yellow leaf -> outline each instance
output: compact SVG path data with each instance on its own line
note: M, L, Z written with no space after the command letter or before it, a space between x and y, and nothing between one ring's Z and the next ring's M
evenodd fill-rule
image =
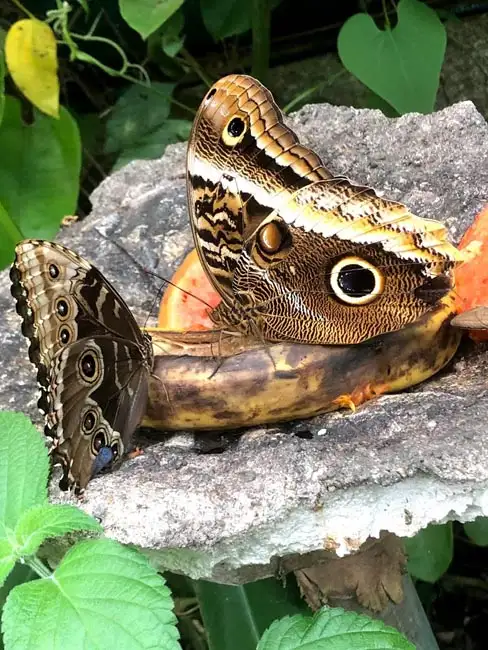
M23 19L13 24L8 31L5 43L5 52L7 67L16 85L27 98L41 111L53 117L59 118L59 83L57 75L57 59L56 42L54 34L49 26L41 21L34 19Z

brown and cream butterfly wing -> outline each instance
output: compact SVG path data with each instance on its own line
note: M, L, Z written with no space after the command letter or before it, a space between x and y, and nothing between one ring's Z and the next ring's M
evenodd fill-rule
M74 485L82 491L92 477L107 466L113 467L120 462L129 444L132 434L141 421L147 405L148 387L148 366L140 347L127 339L118 339L111 336L96 336L77 341L61 350L53 360L49 373L49 384L46 396L47 401L46 434L55 436L53 454L55 461L60 461L64 469L64 475L61 487L66 488Z
M265 217L285 201L298 189L318 180L329 179L331 175L314 152L299 143L296 135L284 124L282 115L270 92L255 79L244 75L230 75L220 80L209 90L197 113L189 143L187 161L187 190L190 219L198 252L203 265L213 285L223 297L232 299L232 276L245 240Z
M40 240L26 240L16 246L16 257L11 270L12 294L16 299L18 313L23 317L22 332L30 339L29 357L38 369L38 379L41 389L39 406L46 414L46 434L54 439L53 454L62 461L68 484L83 488L94 471L102 468L95 460L101 454L107 465L121 457L136 426L137 415L146 407L148 374L152 365L152 348L150 340L140 329L124 301L99 271L85 260L61 245ZM96 370L97 383L85 371L91 367ZM86 427L85 416L89 425L93 419L97 424L95 428ZM91 458L85 451L88 446L92 452Z
M315 183L300 190L285 204L268 216L245 243L233 276L233 291L240 315L245 314L244 325L268 340L285 340L322 344L351 344L363 342L375 336L400 329L434 308L442 297L452 289L452 269L464 256L448 241L445 227L438 222L417 217L400 204L379 198L368 188L356 187L345 181ZM223 320L230 320L222 305Z

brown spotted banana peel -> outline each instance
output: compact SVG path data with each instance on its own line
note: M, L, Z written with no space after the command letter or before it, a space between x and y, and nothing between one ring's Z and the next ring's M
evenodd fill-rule
M196 332L184 334L152 330L155 358L153 374L150 381L148 406L143 425L162 430L195 429L230 429L309 417L344 407L352 407L383 393L399 391L423 381L442 369L453 356L461 340L461 331L451 326L450 321L454 313L454 294L450 293L441 300L438 307L414 323L398 331L377 337L363 344L343 346L328 346L287 343L264 344L234 336L222 337L220 332Z

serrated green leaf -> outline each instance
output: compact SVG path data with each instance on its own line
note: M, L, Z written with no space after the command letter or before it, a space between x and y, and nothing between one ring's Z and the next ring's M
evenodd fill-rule
M65 108L61 107L59 119L53 119L35 110L33 124L25 124L22 119L20 102L9 95L6 99L3 121L0 126L0 151L9 151L8 155L0 155L0 202L25 238L34 237L50 239L54 237L64 216L74 213L78 197L81 162L81 147L77 125Z
M188 139L191 129L191 122L184 120L176 120L168 119L157 129L141 138L138 145L124 149L113 166L113 170L119 169L133 160L144 159L155 159L162 156L168 144L185 141Z
M97 532L103 532L101 525L92 517L75 506L67 505L44 504L32 507L22 515L15 529L15 535L18 546L17 553L22 556L26 556L34 554L45 540L49 538L62 536L69 532L83 530Z
M118 152L130 147L136 147L146 135L161 127L169 116L171 105L171 98L175 85L170 83L153 83L150 87L132 86L118 99L107 122L107 136L104 148L105 153L111 153Z
M352 612L346 612L339 608L335 609L323 608L312 617L298 616L288 617L274 622L263 635L256 650L390 650L415 650L414 646L409 642L395 629L385 626L383 622Z
M125 21L145 39L168 20L181 6L185 0L119 0L119 5L121 14Z
M181 33L184 25L184 17L183 12L179 10L163 25L161 36L161 45L165 54L171 58L175 57L180 51L183 46L186 37Z
M0 539L0 586L2 586L5 580L10 573L13 568L15 564L15 558L13 552L12 547L8 539Z
M453 541L452 524L451 522L441 525L430 525L419 531L413 538L404 538L405 549L408 559L407 566L408 572L414 577L429 582L436 582L445 572L448 568L452 560L453 554Z
M439 78L446 45L446 31L434 10L418 0L400 0L397 6L397 24L391 29L379 30L372 17L365 13L356 14L346 21L340 31L338 39L338 52L344 66L362 82L396 109L401 114L412 112L428 113L433 110L439 82Z
M252 3L246 2L239 0L227 0L223 2L220 0L200 0L200 6L204 23L208 31L216 41L248 31L251 27L252 23L252 13L253 7ZM271 0L270 4L272 10L280 4L281 0Z
M30 567L17 563L13 568L3 585L0 586L0 611L2 610L7 597L11 589L17 585L24 583L37 578L38 577ZM0 641L0 650L4 647Z
M14 529L22 514L33 506L47 503L47 483L49 466L47 450L41 435L26 416L22 413L0 412L0 536L5 536L6 529Z
M480 546L488 546L488 517L478 517L472 522L468 522L464 524L464 529L468 537L476 544Z
M102 646L121 650L148 649L181 650L178 641L178 634L171 595L163 580L149 564L143 555L108 539L82 541L71 548L58 566L52 578L39 580L16 587L10 592L2 616L2 626L6 647L18 650L63 650L99 650Z

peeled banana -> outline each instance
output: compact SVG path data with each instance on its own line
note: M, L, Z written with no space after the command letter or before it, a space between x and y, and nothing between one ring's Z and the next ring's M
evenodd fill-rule
M440 301L438 307L414 323L398 331L379 336L359 345L328 346L282 343L267 344L257 340L218 331L181 334L154 329L149 331L153 339L155 362L149 390L148 406L143 425L158 429L228 429L309 417L344 407L353 408L365 401L383 393L399 391L423 381L445 366L457 350L462 334L461 330L450 326L455 310L453 292Z

